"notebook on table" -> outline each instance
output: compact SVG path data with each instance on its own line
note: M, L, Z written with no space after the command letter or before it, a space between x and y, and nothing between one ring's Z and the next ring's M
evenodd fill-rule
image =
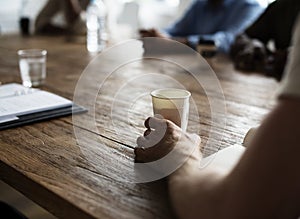
M44 91L39 89L27 88L19 84L11 83L11 84L0 85L0 130L11 128L23 125L41 121L68 115L86 112L87 110L83 107L76 105L72 101L60 96L47 91Z

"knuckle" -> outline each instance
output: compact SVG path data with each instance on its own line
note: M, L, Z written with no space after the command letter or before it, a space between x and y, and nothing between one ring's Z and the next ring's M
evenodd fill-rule
M144 146L144 137L138 137L136 141L137 145L140 146Z

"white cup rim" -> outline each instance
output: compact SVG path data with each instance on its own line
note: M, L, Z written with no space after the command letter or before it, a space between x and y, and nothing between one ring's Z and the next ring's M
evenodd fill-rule
M190 97L191 95L192 94L188 91L183 89L171 88L161 88L163 89L158 89L154 90L150 93L152 97L154 97L160 99L185 99ZM176 92L181 93L180 96L175 96L166 94L160 94L164 92Z

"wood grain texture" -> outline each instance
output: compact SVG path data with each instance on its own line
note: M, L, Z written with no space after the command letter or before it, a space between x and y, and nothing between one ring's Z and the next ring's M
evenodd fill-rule
M221 56L211 59L209 63L215 72L225 98L225 115L220 109L217 114L216 120L212 120L211 101L222 102L222 98L214 87L209 87L210 99L204 85L200 83L186 70L192 71L201 76L202 83L206 81L211 71L209 66L195 62L193 57L178 55L189 66L185 69L168 61L169 56L158 59L143 59L140 44L133 48L112 53L98 60L87 52L84 44L66 42L63 37L34 37L2 36L0 42L0 79L1 83L21 82L18 69L17 50L27 48L42 48L48 50L46 83L42 88L71 99L76 91L80 91L76 99L81 104L89 108L89 112L77 117L65 117L0 132L0 178L60 218L174 218L168 200L166 184L163 180L144 184L130 182L134 176L135 168L133 160L133 149L136 145L136 138L144 132L143 121L153 113L149 94L153 89L167 87L183 87L192 92L192 97L188 131L200 134L203 146L210 142L205 151L207 156L221 148L237 143L242 143L244 135L251 127L259 125L264 117L275 104L274 92L278 85L275 80L255 74L243 74L234 69L228 58ZM118 66L118 64L133 54L140 55L138 59ZM88 71L91 73L78 86L77 81ZM88 69L85 68L93 60ZM112 70L112 66L119 67ZM79 132L81 137L75 136ZM223 127L222 122L227 122Z
M8 130L1 134L1 178L13 186L60 218L86 218L90 217L101 218L170 218L171 214L168 206L165 185L163 181L153 184L142 184L126 183L126 172L134 169L132 150L116 143L98 136L95 138L92 133L84 130L86 145L78 145L72 133L72 126L64 121L56 120L51 123L47 122L25 127Z

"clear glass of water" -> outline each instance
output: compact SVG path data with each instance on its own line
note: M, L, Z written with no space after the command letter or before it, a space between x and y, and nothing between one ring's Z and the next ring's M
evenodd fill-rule
M27 87L37 87L43 84L45 80L46 76L46 61L47 51L42 49L28 49L26 50L19 50L18 52L20 73L23 85Z

